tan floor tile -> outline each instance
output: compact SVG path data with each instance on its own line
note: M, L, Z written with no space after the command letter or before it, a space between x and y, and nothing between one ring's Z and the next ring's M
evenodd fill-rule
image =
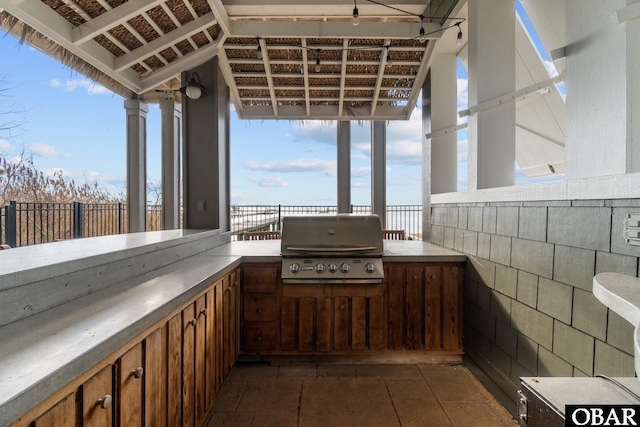
M479 427L492 427L503 426L503 424L493 411L488 404L482 403L473 403L462 402L458 403L442 403L445 412L456 427L466 427L470 426Z
M355 365L356 373L358 379L421 379L423 378L419 370L415 364L373 364L369 365Z
M283 365L279 367L277 379L286 379L309 380L316 380L316 365Z
M205 427L251 427L254 414L251 412L216 412L209 421Z
M213 411L235 411L246 386L246 382L236 381L225 381L217 395L213 407Z
M265 412L256 412L251 427L296 427L298 420L298 410L294 411L287 411Z
M488 401L488 394L473 376L468 369L461 365L447 365L425 364L423 365L418 365L421 372L437 398L441 402L473 402L478 403Z
M233 367L228 377L225 381L237 381L260 380L267 380L276 379L278 372L278 366L273 366L261 364L240 364Z
M356 379L356 375L355 366L352 364L328 364L324 365L317 365L317 379L345 380Z
M399 419L403 427L446 426L452 425L427 383L422 379L418 380L385 380L394 406Z
M286 380L273 381L249 381L237 407L237 411L254 411L258 412L271 411L289 411L297 413L302 384L302 381Z
M333 380L324 381L308 381L303 384L299 423L299 427L319 427L336 426L365 427L382 426L387 427L400 426L386 388L384 381L368 380L346 381Z

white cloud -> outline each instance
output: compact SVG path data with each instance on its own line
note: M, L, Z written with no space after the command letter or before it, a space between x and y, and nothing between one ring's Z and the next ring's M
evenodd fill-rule
M458 110L460 110L468 108L468 79L457 79L457 106Z
M287 181L283 179L279 176L266 176L268 177L255 178L251 178L250 181L255 183L261 187L288 187L289 185Z
M369 167L358 167L351 170L351 176L354 177L367 177L371 175L371 168Z
M58 79L51 79L49 83L51 87L56 88L60 88L67 92L75 92L76 88L84 89L86 93L91 95L98 94L111 94L111 91L96 83L89 80L83 79L70 79L64 82Z
M555 77L559 75L559 73L554 63L550 61L546 60L547 61L544 61L545 68L546 68L550 76L551 77Z
M29 146L29 150L33 155L43 157L71 157L70 153L62 153L55 147L46 144L40 143L36 143Z
M11 149L12 148L11 145L8 141L1 139L0 140L0 151L6 151Z
M297 121L292 124L291 135L293 141L304 143L319 143L323 144L336 145L337 137L337 133L336 122L320 121Z
M325 174L335 174L336 165L336 161L317 159L312 159L300 158L300 159L277 161L260 162L254 161L249 161L243 162L243 166L249 169L270 172L280 172L284 173L297 172L321 172Z

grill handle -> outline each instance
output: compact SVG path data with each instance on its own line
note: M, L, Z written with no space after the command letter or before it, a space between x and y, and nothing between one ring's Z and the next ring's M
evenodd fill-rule
M352 252L359 252L375 250L379 248L375 246L365 246L363 247L334 247L330 248L328 247L324 248L316 247L287 247L286 249L290 251L301 252L310 252L314 253L327 252L343 252L347 253Z

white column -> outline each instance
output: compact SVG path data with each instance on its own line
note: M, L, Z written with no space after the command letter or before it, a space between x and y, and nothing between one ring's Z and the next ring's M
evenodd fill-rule
M127 137L127 211L128 231L129 233L146 231L147 216L146 181L146 124L148 109L148 105L140 100L135 99L133 100L125 100Z
M350 121L338 121L337 126L337 209L338 213L351 213L351 125Z
M469 18L469 40L468 45L469 63L469 107L474 106L515 91L515 0L468 0ZM468 162L469 168L468 189L472 190L515 185L515 102L510 102L469 116L469 153Z
M372 213L379 215L382 225L382 229L386 228L386 121L372 121L371 142L371 189L372 193L371 197L372 209Z
M422 96L421 100L422 104L422 183L422 240L426 242L430 242L431 230L431 164L432 166L431 155L432 146L426 138L425 135L432 132L431 123L431 92L432 88L431 81L431 69L427 75L422 88Z
M181 105L175 102L173 93L160 100L161 119L162 174L162 228L166 230L169 229L176 229L180 227L179 216L180 194L180 135Z
M432 63L431 70L431 96L430 100L431 120L431 133L456 126L457 122L457 59L454 53L437 54ZM455 132L431 138L431 194L437 194L457 191L457 136Z

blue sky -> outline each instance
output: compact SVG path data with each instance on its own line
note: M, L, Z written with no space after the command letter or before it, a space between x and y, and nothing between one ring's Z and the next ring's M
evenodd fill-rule
M0 135L0 152L10 159L16 157L24 148L33 154L36 167L48 173L61 169L65 177L81 182L97 182L101 187L115 194L125 194L126 150L124 100L31 47L19 44L11 35L0 35L0 103L22 112L10 118L21 122L20 127ZM283 204L306 205L336 203L336 122L242 121L231 111L231 182L232 204ZM408 121L389 122L387 129L387 204L421 204L421 112L417 108ZM352 122L352 204L369 205L370 199L370 122ZM158 189L160 184L160 112L157 104L150 104L147 131L147 180ZM458 133L458 190L466 191L466 128ZM458 110L467 108L467 85L465 68L458 66ZM535 182L517 174L517 183ZM155 196L150 193L148 202L153 203ZM0 116L3 124L9 121L5 116Z

